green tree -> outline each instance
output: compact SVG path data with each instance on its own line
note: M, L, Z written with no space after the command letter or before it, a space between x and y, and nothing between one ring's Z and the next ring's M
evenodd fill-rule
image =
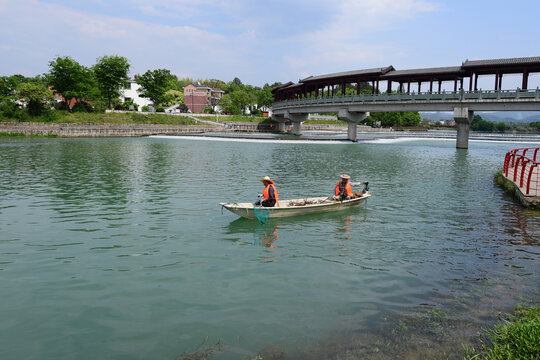
M540 121L535 121L537 122L533 122L529 123L529 126L537 130L538 131L540 131Z
M0 102L14 97L18 86L25 82L29 80L22 75L16 75L8 76L4 76L0 77Z
M240 113L240 109L236 107L237 106L233 104L230 94L224 94L222 98L219 100L218 105L224 110L229 112L233 114L238 114Z
M119 56L104 56L97 59L97 63L92 67L97 81L98 86L102 94L107 100L109 109L112 109L112 100L118 98L120 95L120 88L129 79L128 76L130 65L127 58Z
M167 106L171 106L177 104L184 104L184 94L182 91L171 89L172 90L167 90L164 95L163 105Z
M273 96L271 92L272 88L268 86L267 86L262 89L256 91L256 101L259 108L264 107L271 107L274 101L274 100Z
M24 99L29 114L32 116L40 115L42 112L45 105L49 102L53 100L53 94L51 90L46 86L40 83L32 82L26 82L19 85L16 92L17 98Z
M69 105L70 99L75 98L78 104L82 100L88 100L97 94L97 89L94 74L90 69L81 65L70 57L59 57L49 62L50 71L47 75L48 80L55 90L65 98L67 104Z
M165 69L157 69L153 71L149 70L136 78L136 83L142 86L138 91L142 97L150 98L156 108L164 102L164 96L167 91L176 87L178 80L175 76L171 74L169 70Z
M257 101L253 93L243 90L235 90L229 94L231 101L233 106L236 111L235 113L244 113L245 109L250 105L252 105Z
M409 127L419 126L421 121L421 117L419 113L420 112L405 112L403 113L402 114L402 125L405 126L411 126Z
M499 132L504 133L509 127L506 123L502 122L497 122L495 125L496 130Z

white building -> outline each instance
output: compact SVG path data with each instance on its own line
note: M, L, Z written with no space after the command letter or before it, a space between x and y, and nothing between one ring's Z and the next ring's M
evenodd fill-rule
M142 111L142 106L148 106L153 105L149 98L145 98L140 96L137 90L141 88L141 85L137 84L134 80L128 80L126 88L121 89L121 97L122 101L126 101L126 99L131 99L134 103L138 105L138 111Z

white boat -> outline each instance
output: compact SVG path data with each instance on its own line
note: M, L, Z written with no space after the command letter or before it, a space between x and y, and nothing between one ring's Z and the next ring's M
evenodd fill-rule
M256 206L252 203L219 203L222 207L242 217L252 219L257 219L255 211L265 212L264 217L275 218L294 216L317 213L338 211L359 205L372 195L368 190L359 197L347 200L340 201L334 200L328 197L318 197L297 199L279 200L279 206L269 207Z

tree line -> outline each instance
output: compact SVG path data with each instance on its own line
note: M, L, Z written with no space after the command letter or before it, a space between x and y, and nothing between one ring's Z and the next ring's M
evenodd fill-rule
M27 77L20 75L0 76L0 112L7 118L21 118L44 115L48 115L53 111L54 93L60 94L66 101L58 102L57 109L72 111L102 111L116 107L121 108L137 107L131 100L121 101L121 89L126 87L129 79L130 64L127 58L114 55L99 57L95 64L89 67L84 66L69 56L57 57L49 62L49 71L42 75ZM136 76L135 80L141 87L139 91L140 96L148 98L158 111L165 106L184 103L183 88L190 83L201 83L224 91L224 95L217 105L230 114L240 114L248 109L256 114L273 103L272 88L281 84L277 83L260 87L243 84L241 80L237 78L229 82L213 79L205 80L186 78L180 79L168 69L155 69Z
M128 83L131 65L127 58L115 55L98 57L94 65L87 67L68 56L56 57L48 63L50 69L47 73L33 77L27 77L20 75L0 76L0 115L5 118L24 120L36 116L45 116L54 119L55 110L98 112L113 108L137 110L137 105L130 99L121 100L121 91ZM273 102L272 89L283 84L277 82L259 87L245 84L237 77L228 82L215 79L205 79L179 78L167 69L155 69L136 76L134 81L141 86L139 92L140 96L148 98L153 104L156 111L163 111L164 107L184 103L184 87L191 83L200 83L223 91L224 95L216 104L227 114L244 114L248 109L251 115L260 115L262 111L272 106ZM419 112L383 112L371 114L365 121L365 125L388 127L415 127L420 125L421 119ZM511 127L504 123L495 123L484 120L476 114L472 124L472 131L505 132ZM362 83L359 90L363 93L371 93L372 89L369 83ZM344 95L349 95L358 91L351 84L347 84ZM54 91L64 97L65 101L54 101ZM540 122L528 124L531 129L540 130ZM216 107L204 109L211 113ZM335 96L341 96L340 88Z

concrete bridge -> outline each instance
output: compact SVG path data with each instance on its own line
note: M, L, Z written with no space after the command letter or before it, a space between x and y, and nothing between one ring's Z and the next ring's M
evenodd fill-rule
M396 71L393 67L360 70L309 77L295 84L291 82L274 89L273 119L279 122L279 129L284 131L286 123L293 123L293 133L300 135L301 131L301 123L306 120L309 113L338 113L338 118L348 123L348 140L356 141L357 124L363 122L370 112L403 111L452 111L457 125L456 148L468 148L469 133L473 117L475 111L540 111L540 89L528 89L530 73L540 73L540 57L506 59L466 61L460 66ZM522 74L521 88L503 90L502 78L506 74ZM480 75L494 77L494 90L478 90L478 79ZM379 88L381 80L387 82L386 92L381 92ZM448 86L449 81L454 88L448 91L442 89L443 84ZM429 91L422 91L422 85L429 85ZM418 85L417 92L411 90L411 85ZM434 84L439 86L434 91Z

